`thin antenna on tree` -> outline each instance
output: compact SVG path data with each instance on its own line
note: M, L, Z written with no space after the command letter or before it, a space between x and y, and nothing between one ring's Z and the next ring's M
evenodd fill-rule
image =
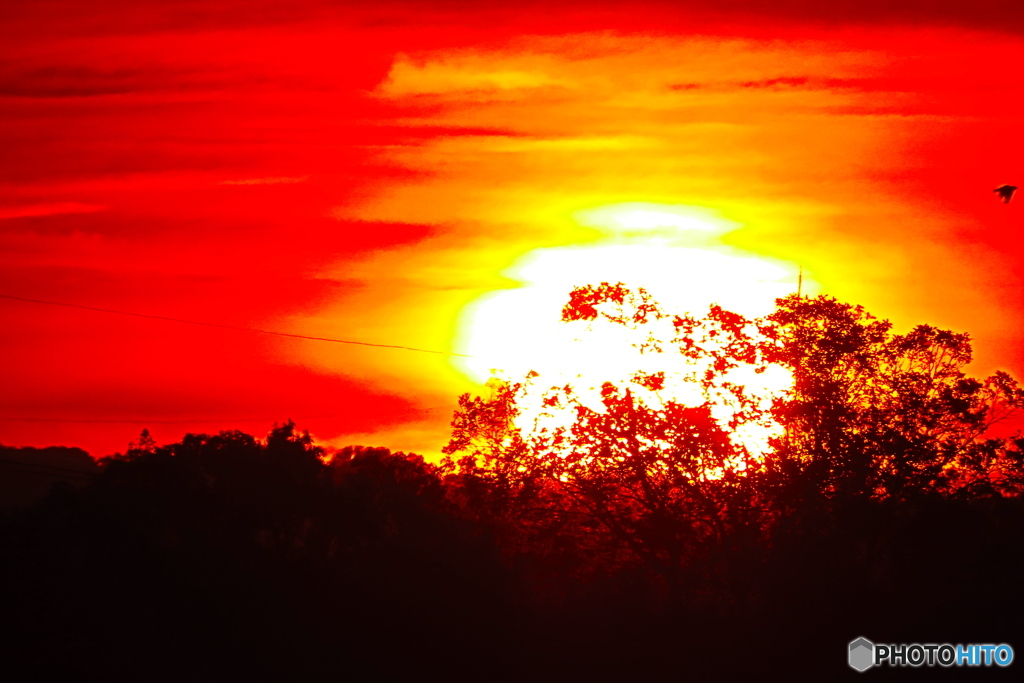
M802 297L802 284L803 276L802 265L799 266L798 283L798 289L797 294L798 298Z

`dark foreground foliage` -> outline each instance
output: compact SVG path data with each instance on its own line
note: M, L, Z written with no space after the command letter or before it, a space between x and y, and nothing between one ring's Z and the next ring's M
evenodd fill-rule
M414 456L377 449L348 448L325 465L317 448L289 424L275 429L264 443L240 432L187 436L182 442L158 448L145 442L125 455L106 460L92 483L80 488L59 484L41 505L7 519L3 531L3 611L14 632L5 639L7 667L27 666L40 680L72 675L74 680L408 680L440 675L450 680L709 680L737 674L763 674L803 680L828 680L854 673L845 664L845 643L862 634L881 642L1022 642L1020 578L1024 573L1024 506L1019 498L992 496L967 500L928 495L899 501L852 498L801 510L774 525L772 532L740 544L723 543L686 564L681 590L671 593L657 573L594 547L575 525L547 524L534 535L512 516L511 492L483 472L441 470Z
M13 499L2 517L2 609L15 634L5 639L7 666L37 671L38 677L128 681L408 680L428 677L459 681L831 680L845 676L1009 674L1001 670L881 669L858 675L846 664L847 643L861 635L879 643L1011 644L1024 654L1024 438L991 431L1024 405L1024 392L1003 372L981 381L967 376L969 338L923 325L902 336L858 308L822 297L782 299L774 315L753 321L716 308L703 319L667 314L643 293L607 284L576 290L563 315L570 322L599 318L647 332L644 353L680 354L700 371L687 378L654 371L602 386L599 411L568 387L544 387L544 407L569 411L574 423L531 433L515 422L530 384L497 386L491 399L461 397L446 461L438 466L386 449L347 448L325 464L322 451L288 422L262 441L240 432L189 436L160 448L145 434L126 454L103 460L97 473L70 467L86 456L64 449L15 453L64 476L39 505ZM734 369L768 372L781 367L792 373L793 388L765 403L732 378ZM758 454L731 437L743 426L776 425L767 450ZM672 381L692 381L706 396L704 405L682 405L661 391ZM734 409L728 425L713 414L723 404Z
M6 642L13 654L41 673L53 669L103 680L302 680L355 675L394 678L443 664L455 674L476 658L497 661L508 653L491 652L494 625L507 620L508 578L492 546L473 525L444 509L442 483L419 458L378 450L345 452L329 467L320 462L320 451L288 425L274 430L265 444L237 431L213 436L189 435L180 443L106 460L100 475L82 490L60 485L45 502L4 528L5 612L18 625L16 640Z

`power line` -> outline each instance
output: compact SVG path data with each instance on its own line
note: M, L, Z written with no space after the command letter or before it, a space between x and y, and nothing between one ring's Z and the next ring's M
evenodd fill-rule
M400 345L393 345L295 334L250 327L238 326L198 321L155 315L109 309L62 302L34 299L4 294L0 294L0 298L32 303L66 307L100 312L201 326L227 329L309 340L382 348L387 348L442 355L447 355L463 357L473 357L468 355L447 351L432 350Z
M108 424L153 425L199 424L218 423L274 423L280 421L280 416L276 417L210 417L178 419L93 419L23 416L2 416L0 422L58 423L81 424ZM344 417L345 413L333 413L308 416L295 416L288 419L306 421ZM413 411L420 414L437 412L441 408L420 408Z
M168 420L164 419L87 419L36 417L0 417L0 421L5 422L61 423L102 424L137 424L141 425L158 424L167 424L165 425L222 422L241 422L245 423L260 422L273 422L281 418L200 418ZM325 419L341 417L340 413L330 415L323 415L299 417L293 418L300 420Z

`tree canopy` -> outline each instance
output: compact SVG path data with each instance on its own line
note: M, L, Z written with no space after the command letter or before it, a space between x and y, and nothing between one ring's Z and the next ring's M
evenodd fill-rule
M517 381L493 384L491 397L462 396L448 447L450 470L483 467L529 520L529 510L557 508L559 519L606 552L632 558L669 577L677 573L682 561L722 545L749 541L766 533L777 520L806 508L860 499L901 500L923 496L1017 496L1024 486L1024 469L1019 438L993 435L991 428L1024 404L1024 392L1002 371L980 381L965 374L972 352L968 336L921 325L905 334L894 334L890 323L827 296L780 298L774 313L754 320L713 306L704 317L667 312L643 290L605 283L575 289L563 311L563 321L602 319L640 331L640 353L684 363L685 371L639 371L624 381L603 383L598 406L571 386L547 386L537 372ZM771 375L788 379L773 389L758 388L758 378Z

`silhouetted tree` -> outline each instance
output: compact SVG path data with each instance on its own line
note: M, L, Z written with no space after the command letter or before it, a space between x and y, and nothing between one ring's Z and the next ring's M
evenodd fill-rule
M476 472L480 461L490 473L490 487L519 520L519 530L541 538L554 527L612 567L637 558L677 587L684 579L681 568L726 547L748 546L762 538L778 520L804 507L854 499L905 499L911 495L985 493L1015 496L1024 480L1020 451L1009 440L990 437L987 430L1022 404L1024 394L1004 372L979 382L964 375L971 353L968 337L922 325L904 335L892 335L890 324L828 297L780 299L774 314L751 320L714 306L704 318L666 313L643 291L605 283L576 289L563 312L563 321L601 319L647 332L639 345L643 353L681 355L693 370L687 377L663 372L639 372L620 384L604 383L598 408L579 399L572 386L544 388L535 372L520 382L497 386L491 398L461 397L447 453L461 456L447 465L451 471ZM529 391L543 390L543 408L572 416L569 424L524 430L522 420ZM768 397L756 395L743 380L781 369L791 374L792 387ZM680 402L666 388L672 382L687 382L699 389L700 401ZM761 450L737 435L771 434Z
M774 345L767 358L790 369L794 379L793 391L775 405L774 416L786 428L769 459L772 466L807 495L889 497L899 498L930 492L977 494L984 490L997 494L1016 495L1024 482L1022 462L1009 439L991 437L988 430L1024 404L1024 394L1011 377L1001 371L982 381L968 377L963 370L971 360L970 337L921 324L906 334L894 335L888 322L875 319L861 308L823 297L809 299L792 296L778 301L778 310L769 317Z
M749 322L716 306L704 321L663 313L644 291L633 292L618 284L577 289L563 312L564 320L592 320L600 316L619 324L640 326L657 321L671 323L669 339L650 337L643 343L647 353L678 352L691 362L693 373L677 380L692 382L704 399L701 405L687 405L662 392L673 379L664 372L638 372L622 385L603 384L599 409L582 400L571 386L550 388L543 397L544 410L574 417L571 424L557 424L524 433L515 423L523 414L520 404L539 376L533 373L522 382L495 386L494 395L488 399L462 396L453 424L453 438L445 450L451 454L462 453L461 465L471 467L483 460L504 500L518 518L518 529L534 540L561 537L605 567L623 567L638 561L667 581L670 589L676 591L685 579L680 571L685 562L725 542L736 543L758 537L762 523L754 482L762 468L761 461L746 443L731 436L728 428L767 427L770 405L748 392L731 371L741 368L756 372L764 366L763 351ZM729 409L726 426L712 414L721 407Z

